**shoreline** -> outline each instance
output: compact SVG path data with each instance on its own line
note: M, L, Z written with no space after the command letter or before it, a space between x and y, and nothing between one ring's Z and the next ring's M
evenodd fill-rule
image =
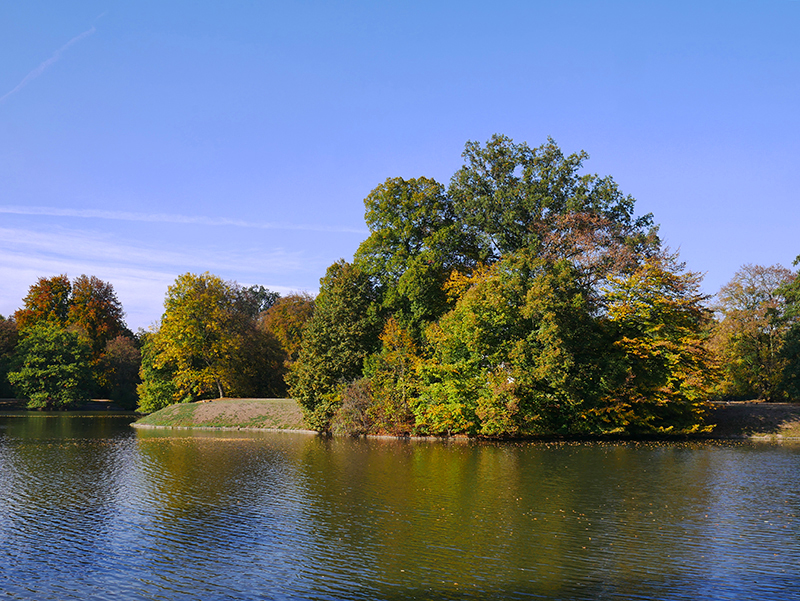
M525 440L566 441L728 440L746 440L771 442L800 441L800 403L770 403L759 401L710 402L707 423L714 424L713 431L691 435L594 436L542 436L481 438L458 435L449 437L431 436L398 436L386 434L371 434L364 437L373 439L442 440L456 441L489 440L521 441ZM305 426L300 408L293 399L226 398L172 405L148 415L138 417L130 426L139 429L277 432L319 434ZM123 413L135 416L136 412L123 410L107 400L94 399L71 411L75 413L95 412L104 414ZM24 402L16 399L0 399L0 412L27 413ZM49 413L31 409L30 414L44 414Z

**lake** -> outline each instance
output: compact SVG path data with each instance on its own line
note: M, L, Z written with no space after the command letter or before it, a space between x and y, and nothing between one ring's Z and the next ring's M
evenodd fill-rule
M133 430L130 416L55 414L0 414L0 590L7 599L365 599L800 599L800 445L744 442L629 443L577 443L433 441L328 439L306 434L287 433Z

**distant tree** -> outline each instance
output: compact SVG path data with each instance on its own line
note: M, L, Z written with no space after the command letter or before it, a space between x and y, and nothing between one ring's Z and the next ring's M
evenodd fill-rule
M717 307L718 322L711 343L722 366L723 382L719 390L723 396L740 398L755 397L770 400L778 400L784 396L782 385L785 362L782 350L785 336L789 328L785 315L785 303L779 291L790 283L793 273L778 264L768 267L747 264L740 268L730 282L723 286L717 296Z
M11 366L11 361L18 342L18 332L16 323L13 317L7 319L0 315L0 397L5 398L13 397L14 393L7 378L8 372Z
M274 305L280 298L280 294L276 292L259 285L254 285L247 287L239 287L237 290L238 301L240 304L242 312L254 318Z
M785 309L782 320L782 324L785 329L783 345L779 355L783 365L782 384L789 397L795 400L800 400L800 271L796 271L788 281L779 288L778 292L783 297ZM800 255L794 261L795 266L800 265Z
M338 394L345 385L361 377L365 358L377 348L380 325L374 310L376 303L376 294L370 278L356 266L341 260L329 267L320 284L320 292L315 301L315 312L305 331L299 355L287 376L290 394L300 403L308 426L321 431L328 431L332 417L341 401Z
M257 328L263 332L269 332L277 339L284 354L284 359L288 367L297 359L301 346L304 329L311 318L314 310L314 300L308 293L298 293L281 297L271 306L260 314Z
M45 322L27 327L16 349L13 369L8 373L8 379L15 388L19 397L28 399L28 408L55 409L69 409L88 397L92 376L90 358L90 348L78 335L59 326Z
M88 340L95 360L99 360L108 342L120 336L130 333L125 326L123 308L115 293L112 285L93 276L80 275L73 282L66 323L75 329Z
M279 357L278 344L271 335L261 333L256 328L256 318L264 300L253 302L255 286L244 290L234 282L226 282L209 273L198 275L188 273L178 277L168 289L164 304L165 309L159 328L145 337L143 343L140 395L140 410L147 411L162 407L166 402L180 402L233 395L250 396L272 396L282 391L282 366ZM265 290L258 288L258 297Z
M61 327L67 324L71 300L72 286L67 276L63 274L49 278L39 278L36 284L32 285L23 301L23 308L16 311L14 316L18 327L21 330L44 321Z

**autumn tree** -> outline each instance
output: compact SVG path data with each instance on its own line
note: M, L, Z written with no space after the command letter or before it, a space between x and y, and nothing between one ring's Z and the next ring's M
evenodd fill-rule
M298 358L287 376L290 394L300 403L308 426L321 431L327 431L334 413L341 402L339 394L343 386L361 377L365 358L377 348L380 325L375 312L377 296L370 278L357 266L340 260L329 267L325 276L320 282L320 291L315 301L314 314L306 328Z
M87 343L76 334L48 321L44 321L27 327L17 347L12 369L8 375L8 379L15 388L19 397L28 399L28 408L51 409L70 409L87 398L92 376L90 359L91 351Z
M419 396L420 380L417 371L422 359L421 354L413 338L408 331L404 330L395 318L391 317L387 321L380 336L381 349L367 359L364 371L369 381L371 400L366 412L374 430L383 433L397 435L409 434L415 430L413 414L411 408L413 401Z
M718 323L714 331L712 345L722 366L723 381L719 391L723 396L738 398L754 397L770 400L783 399L784 393L782 384L785 365L782 348L789 325L785 317L785 305L780 290L791 283L793 273L778 264L768 267L746 264L738 270L731 281L724 285L718 294L716 307Z
M613 343L607 352L610 358L610 369L604 380L615 384L605 391L605 399L590 413L600 418L605 431L640 434L691 433L702 429L705 407L714 374L713 363L705 343L705 333L711 316L704 304L707 297L698 291L702 275L686 271L675 255L663 254L646 260L632 274L610 278L606 301L608 325Z
M178 277L168 289L164 304L165 309L159 328L144 339L140 391L140 408L147 409L159 408L168 402L182 402L226 395L259 396L273 396L280 391L281 364L278 360L277 341L256 329L256 319L262 303L254 302L249 290L208 273L197 275L188 273Z
M281 297L258 317L258 329L269 333L276 338L283 352L285 362L288 368L297 358L300 350L304 330L314 311L314 300L308 293L296 293Z
M30 287L28 293L23 300L23 307L15 312L14 317L20 330L41 322L48 322L62 327L66 325L72 300L71 298L72 286L67 276L63 274L49 278L40 277L37 282Z
M120 336L131 335L124 322L124 311L112 285L94 276L81 275L72 282L71 292L67 314L66 324L74 328L87 339L92 350L93 357L97 359L101 356L108 342Z

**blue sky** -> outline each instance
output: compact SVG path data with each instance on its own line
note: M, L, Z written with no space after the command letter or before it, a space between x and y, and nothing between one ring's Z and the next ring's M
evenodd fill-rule
M0 2L0 314L11 314L38 276L93 274L113 284L134 330L158 320L167 286L181 273L208 271L243 284L260 284L284 293L295 290L315 291L327 266L339 258L349 259L365 236L363 197L388 177L432 176L445 184L462 163L461 152L467 140L485 141L496 132L537 147L551 135L565 152L588 151L585 171L613 176L622 190L636 198L638 213L652 212L666 242L679 251L690 269L706 273L704 291L714 293L745 263L789 265L800 252L800 164L800 2L792 0L705 1L350 2L140 1Z

